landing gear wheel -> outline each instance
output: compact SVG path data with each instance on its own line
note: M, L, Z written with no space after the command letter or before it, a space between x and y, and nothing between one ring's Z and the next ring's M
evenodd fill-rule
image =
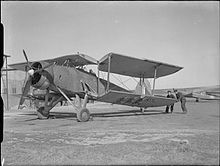
M89 120L90 118L90 113L88 109L87 108L84 108L80 109L77 113L77 120L80 122L85 122Z
M140 108L140 110L142 113L143 115L145 111L145 109L144 108Z
M39 119L48 119L49 115L49 111L45 110L45 108L44 107L40 107L37 111L37 115Z

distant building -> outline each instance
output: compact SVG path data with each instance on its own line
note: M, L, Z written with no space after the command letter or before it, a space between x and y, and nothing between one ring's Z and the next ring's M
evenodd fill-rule
M24 85L25 77L25 72L19 71L9 71L8 74L8 82L9 102L9 108L11 108L15 106L17 107L20 99L21 93L22 95ZM5 109L6 108L7 94L7 90L6 79L5 72L2 72L1 79L1 96L3 100L4 104Z
M9 79L8 82L9 94L22 94L22 90L24 85L24 81L20 80L13 80ZM7 94L7 90L6 81L5 79L1 79L1 94Z

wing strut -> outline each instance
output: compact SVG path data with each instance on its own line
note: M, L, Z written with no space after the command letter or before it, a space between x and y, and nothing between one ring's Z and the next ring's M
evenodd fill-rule
M157 75L157 67L159 66L155 66L154 75L153 86L152 95L154 95L155 83Z
M145 96L145 92L144 79L144 75L142 78L140 77L141 91L141 96L144 97Z
M110 91L109 90L110 80L109 76L110 77L111 61L111 53L108 57L108 69L107 82L107 87L106 92Z
M98 72L97 85L97 93L99 97L99 85L100 77L99 79L100 75L99 66L99 60L98 63Z
M56 86L56 87L59 91L66 99L68 101L69 101L70 104L78 111L79 108L76 107L66 95L60 88Z

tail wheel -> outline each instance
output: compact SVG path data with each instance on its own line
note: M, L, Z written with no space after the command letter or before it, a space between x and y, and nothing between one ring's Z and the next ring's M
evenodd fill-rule
M88 109L87 108L84 108L80 109L77 113L77 118L79 122L84 122L88 121L90 117L90 113Z
M49 115L49 111L47 109L46 111L44 107L40 107L37 111L37 115L39 119L48 119Z

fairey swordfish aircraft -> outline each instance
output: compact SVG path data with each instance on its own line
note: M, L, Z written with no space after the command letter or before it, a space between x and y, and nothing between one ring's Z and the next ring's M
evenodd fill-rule
M78 53L78 54L67 55L52 59L48 59L36 62L29 62L24 49L23 52L26 62L8 65L12 68L18 70L26 71L29 75L24 87L22 95L20 99L19 106L23 104L26 97L27 96L31 86L37 89L46 90L44 101L44 105L36 110L39 119L45 119L49 117L50 110L58 103L62 101L68 101L73 107L76 112L78 121L83 122L90 120L90 112L86 107L88 100L96 100L102 102L132 106L135 106L141 108L166 106L177 102L177 100L154 95L155 82L156 78L168 75L176 72L182 69L182 67L145 59L139 59L114 53L110 53L106 55L98 61L87 55ZM110 73L114 73L132 77L140 78L140 82L141 90L133 92L127 90L110 82ZM98 71L97 75L93 73L82 70L84 65L98 65ZM146 93L146 89L145 78L154 78L152 93ZM107 80L100 78L99 73L100 71L107 72ZM76 104L70 100L75 96Z

